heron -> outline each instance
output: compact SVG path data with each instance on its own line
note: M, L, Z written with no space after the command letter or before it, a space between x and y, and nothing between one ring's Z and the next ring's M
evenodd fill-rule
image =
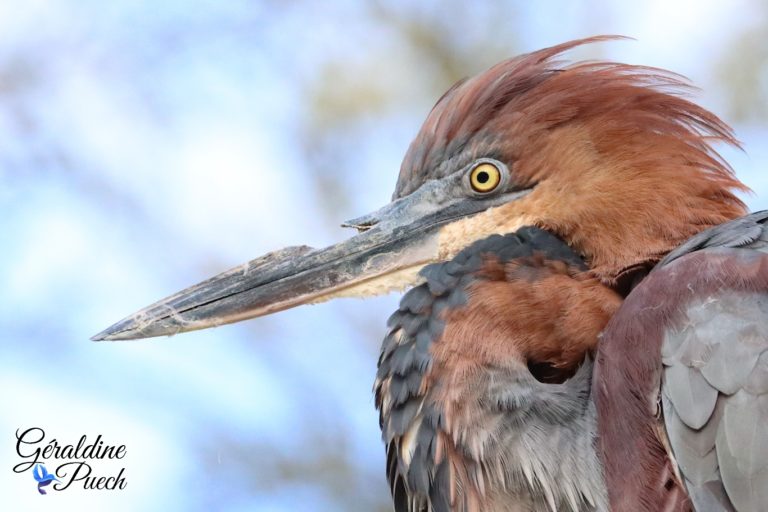
M662 69L610 62L568 62L561 55L575 47L614 38L601 36L568 42L506 60L450 88L437 102L405 154L391 203L374 212L346 222L357 234L322 250L299 245L270 253L163 299L104 330L93 340L122 340L167 335L240 321L338 297L361 297L408 289L388 322L373 388L386 452L386 473L397 512L438 511L550 512L559 511L768 511L768 212L749 213L737 194L747 190L714 146L738 144L729 125L687 97L688 81Z

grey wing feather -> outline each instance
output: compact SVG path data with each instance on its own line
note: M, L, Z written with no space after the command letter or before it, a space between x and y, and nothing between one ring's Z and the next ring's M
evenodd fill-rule
M675 329L667 329L662 346L663 377L662 398L665 424L669 442L696 511L713 511L763 512L768 510L768 291L721 291L688 302L682 312L684 316ZM768 252L767 212L760 212L701 233L669 255L659 266L686 264L684 256L693 251L723 248L740 248L750 251Z
M658 264L660 268L685 255L698 250L717 247L724 248L730 248L750 246L755 249L764 249L768 244L768 234L763 223L768 220L768 210L756 212L735 220L704 231L694 236L671 252Z

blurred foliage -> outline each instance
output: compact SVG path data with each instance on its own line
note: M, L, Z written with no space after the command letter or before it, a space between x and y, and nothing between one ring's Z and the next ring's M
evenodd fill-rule
M381 486L371 485L382 480L381 468L362 467L350 460L351 454L346 442L346 434L342 429L332 434L325 432L312 433L300 441L297 451L288 455L283 448L264 443L231 443L226 436L219 436L208 446L204 447L206 455L202 467L206 468L205 483L221 481L221 475L236 475L226 484L238 486L244 493L235 498L223 492L214 492L205 497L204 509L217 510L229 501L251 502L258 497L299 489L313 488L317 490L316 509L320 503L333 503L332 510L357 510L374 512L391 510L390 500L381 491ZM211 486L224 491L226 486Z
M752 26L743 32L736 34L720 60L716 72L722 88L727 92L728 111L727 118L730 122L740 122L765 123L768 115L768 0L759 0L752 15Z
M350 175L359 171L354 166L354 151L371 132L365 127L372 120L408 119L414 125L426 114L425 105L431 105L455 82L516 53L515 36L515 6L510 2L472 4L459 2L426 2L415 4L398 4L376 1L363 4L361 17L383 35L374 45L366 41L368 32L342 34L343 44L352 47L365 47L365 54L352 57L346 53L331 53L318 64L317 70L302 85L305 102L297 138L301 145L319 196L333 222L346 206L344 197L354 197L354 190L347 187ZM494 32L489 38L488 27Z

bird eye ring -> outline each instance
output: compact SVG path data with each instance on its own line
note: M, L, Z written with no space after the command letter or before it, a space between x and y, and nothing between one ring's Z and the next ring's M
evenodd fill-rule
M469 178L470 184L473 190L478 193L487 193L492 191L498 187L501 182L502 175L498 167L490 162L483 162L473 168L470 172Z

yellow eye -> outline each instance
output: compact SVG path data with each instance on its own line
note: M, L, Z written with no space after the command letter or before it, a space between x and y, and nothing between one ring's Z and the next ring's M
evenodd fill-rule
M473 190L479 193L487 193L492 191L501 183L501 172L496 166L488 162L484 162L473 168L470 174L470 184Z

